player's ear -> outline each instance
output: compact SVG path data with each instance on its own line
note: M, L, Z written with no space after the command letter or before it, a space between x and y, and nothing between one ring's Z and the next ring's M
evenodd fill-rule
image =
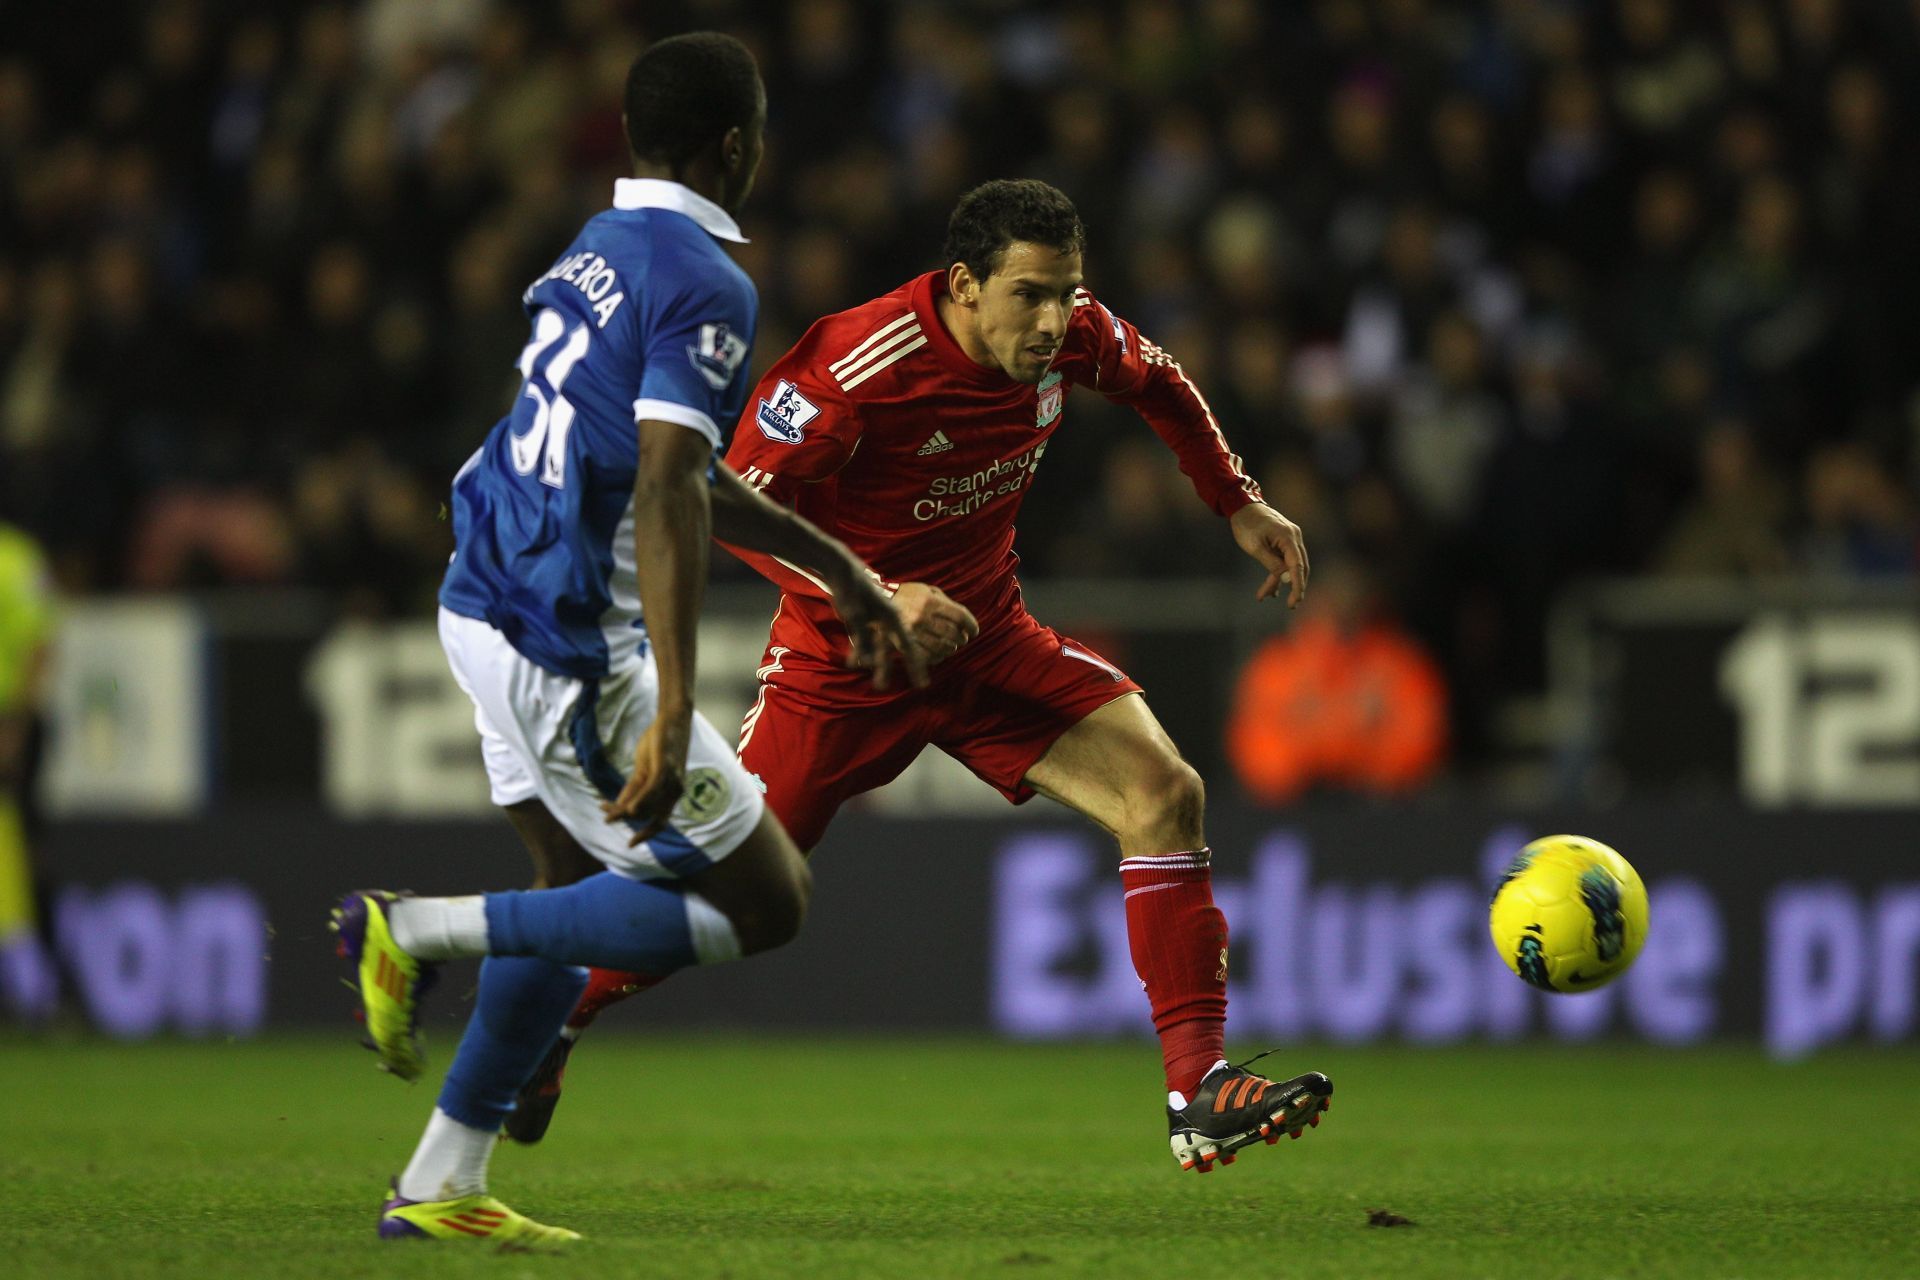
M739 126L733 126L720 139L720 153L725 170L730 173L738 172L745 160L746 152L743 129Z
M977 300L979 284L965 262L956 262L950 265L948 273L948 282L949 296L962 305L973 305Z

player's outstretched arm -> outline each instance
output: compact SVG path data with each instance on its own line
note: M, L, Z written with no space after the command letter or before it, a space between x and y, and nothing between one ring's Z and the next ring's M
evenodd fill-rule
M682 791L692 722L697 626L707 575L712 515L706 471L711 452L707 437L682 425L644 419L639 424L639 456L634 495L636 582L659 679L659 704L655 718L637 744L633 770L617 798L602 805L609 822L629 821L635 825L634 846L661 831Z
M776 504L746 484L726 462L716 462L711 505L713 535L733 546L774 556L810 574L826 589L851 638L849 666L872 671L876 689L886 688L894 654L900 655L915 688L927 684L927 659L879 577L845 545L793 511Z

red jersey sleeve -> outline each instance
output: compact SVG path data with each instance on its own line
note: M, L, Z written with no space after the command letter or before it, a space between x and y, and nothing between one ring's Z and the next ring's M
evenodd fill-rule
M807 486L834 487L836 476L858 446L862 427L857 408L829 375L826 362L815 355L832 344L832 324L823 320L766 373L748 400L725 458L747 484L783 507L804 509L818 504L801 498L827 496L807 493ZM728 550L789 593L830 600L824 584L802 568L770 554L728 546Z
M1177 456L1181 468L1202 500L1217 514L1226 517L1263 497L1258 484L1247 474L1241 458L1232 452L1206 399L1175 360L1126 321L1112 313L1083 288L1076 295L1073 318L1063 356L1068 377L1136 410Z

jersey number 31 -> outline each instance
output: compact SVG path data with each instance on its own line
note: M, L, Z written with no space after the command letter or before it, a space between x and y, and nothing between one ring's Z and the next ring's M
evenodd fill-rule
M523 375L523 397L536 403L531 426L523 433L512 433L510 442L513 464L520 475L532 475L538 467L541 482L556 488L564 487L567 443L575 410L562 394L564 383L579 360L586 355L590 344L590 332L584 321L573 328L557 351L547 355L566 329L564 316L549 307L538 311L532 339L521 353L518 366ZM545 356L544 366L535 371ZM521 414L516 410L516 426Z

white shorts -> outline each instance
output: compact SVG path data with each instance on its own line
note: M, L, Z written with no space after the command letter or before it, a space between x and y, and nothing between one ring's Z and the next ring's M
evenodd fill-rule
M440 609L439 634L455 680L473 701L493 802L504 807L537 797L584 849L608 867L638 880L682 876L702 870L733 852L755 828L765 807L762 796L724 739L699 712L694 714L687 764L686 789L666 829L646 843L629 849L630 826L607 823L599 803L618 794L630 769L636 743L654 718L658 697L657 672L649 655L593 682L557 675L526 659L490 624Z

